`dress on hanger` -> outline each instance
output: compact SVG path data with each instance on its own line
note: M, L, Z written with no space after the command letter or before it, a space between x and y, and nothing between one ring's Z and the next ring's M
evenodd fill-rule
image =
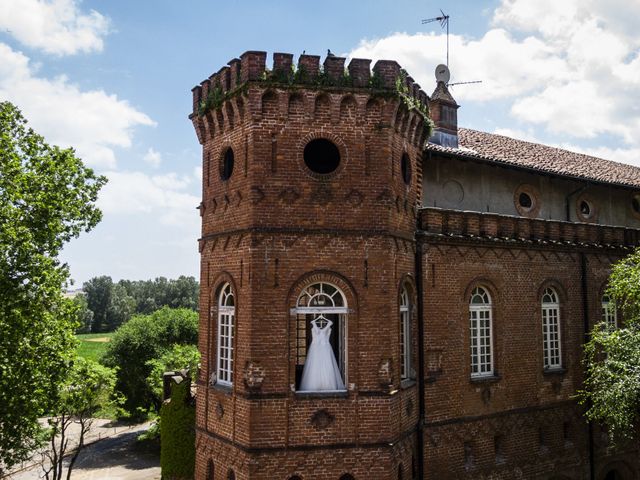
M342 390L346 389L331 345L329 341L332 329L332 321L322 318L328 323L323 328L318 323L319 318L312 321L312 340L308 349L300 386L300 390L305 391L321 391Z

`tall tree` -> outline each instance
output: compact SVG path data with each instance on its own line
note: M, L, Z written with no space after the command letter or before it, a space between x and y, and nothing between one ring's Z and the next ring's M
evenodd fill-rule
M637 437L640 420L640 248L613 266L607 293L610 299L618 308L619 326L615 328L603 322L597 325L593 330L589 341L585 346L585 361L586 372L583 390L578 393L578 398L587 408L586 415L590 420L606 425L610 436L615 444Z
M93 312L93 320L91 332L103 332L108 330L108 314L111 303L111 299L113 284L111 277L107 276L101 276L92 278L83 284L83 290L86 296L88 308Z
M96 175L76 157L73 150L48 145L42 137L29 128L19 110L9 102L0 102L0 443L0 473L25 458L36 445L39 431L38 417L44 414L61 383L75 350L74 336L76 308L72 301L64 298L62 292L68 283L68 268L57 259L64 244L84 231L88 231L100 221L101 213L95 206L98 192L107 179Z

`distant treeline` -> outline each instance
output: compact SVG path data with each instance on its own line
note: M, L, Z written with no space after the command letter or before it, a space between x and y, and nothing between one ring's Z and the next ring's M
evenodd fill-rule
M161 277L151 280L142 280L138 281L122 280L116 283L108 276L100 276L91 279L83 284L82 292L76 296L75 300L80 307L79 318L81 324L80 331L93 333L113 331L135 314L149 314L165 306L176 308L198 309L199 285L194 277L181 276L176 279L168 279Z

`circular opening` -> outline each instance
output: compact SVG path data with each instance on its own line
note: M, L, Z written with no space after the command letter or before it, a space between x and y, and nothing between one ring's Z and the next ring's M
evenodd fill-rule
M632 201L632 207L634 211L635 212L639 214L640 214L640 194L637 194L633 196Z
M231 176L233 171L234 163L234 154L232 149L228 148L222 157L220 167L220 175L222 180L228 180Z
M307 144L304 149L304 160L305 164L312 172L320 174L328 174L336 170L340 163L340 153L336 145L327 139L314 139Z
M531 209L532 205L533 205L533 201L531 197L528 193L524 192L521 192L518 198L519 203L522 208L527 209Z
M583 200L584 201L581 201L579 206L580 212L583 216L588 217L591 215L592 210L590 205L587 201Z
M409 185L411 180L411 167L409 158L407 154L405 153L404 152L401 158L401 170L403 178L405 184Z

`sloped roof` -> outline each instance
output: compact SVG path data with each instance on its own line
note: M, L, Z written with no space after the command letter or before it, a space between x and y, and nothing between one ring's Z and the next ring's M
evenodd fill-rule
M427 144L426 151L439 152L458 156L544 172L556 175L576 178L603 183L613 184L636 188L640 188L640 168L629 165L544 145L511 138L500 135L462 128L458 128L459 148L444 147L433 144Z

